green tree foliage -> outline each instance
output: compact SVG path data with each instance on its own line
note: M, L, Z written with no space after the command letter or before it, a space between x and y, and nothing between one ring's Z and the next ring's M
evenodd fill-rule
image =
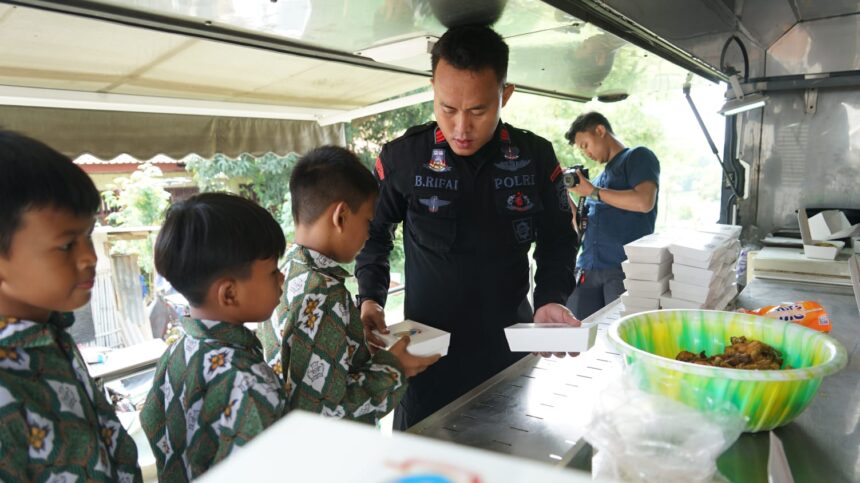
M113 226L148 226L160 224L163 220L164 212L169 205L170 195L164 188L163 172L156 166L148 162L142 164L128 177L120 177L115 179L112 187L117 191L107 191L102 194L108 209L115 210L107 216L107 222Z
M350 148L360 157L367 167L372 169L375 160L384 144L395 139L401 135L410 127L424 124L433 120L433 105L432 101L354 120L349 127Z
M273 153L267 153L259 158L245 153L234 159L218 153L211 160L195 156L187 161L186 169L193 174L194 179L202 191L228 191L252 199L271 212L281 225L289 242L293 243L295 230L290 210L289 187L289 179L293 168L300 155L291 152L285 156L280 156Z
M128 177L120 177L115 179L111 190L103 192L102 196L106 206L111 212L106 218L107 224L117 227L137 227L161 225L170 202L170 193L164 189L163 172L156 166L148 162L142 164ZM112 254L137 254L140 267L149 281L154 273L153 260L153 240L151 236L145 240L119 241L112 244Z

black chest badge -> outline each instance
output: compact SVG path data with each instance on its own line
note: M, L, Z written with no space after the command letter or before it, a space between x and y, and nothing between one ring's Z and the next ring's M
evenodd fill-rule
M534 239L533 232L533 225L532 218L524 218L520 219L512 220L512 226L515 238L520 243L530 242Z

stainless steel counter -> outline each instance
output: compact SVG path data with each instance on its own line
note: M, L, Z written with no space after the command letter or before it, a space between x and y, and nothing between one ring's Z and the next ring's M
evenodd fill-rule
M546 462L551 464L589 470L591 449L582 439L583 430L598 392L622 370L621 356L608 346L605 329L619 317L620 305L615 302L589 318L599 324L599 336L596 344L590 351L575 358L547 359L529 356L500 373L410 429L413 433L466 445ZM860 317L850 288L756 279L738 296L738 306L753 308L787 301L814 300L823 304L830 314L834 325L833 334L849 351L849 365L839 374L825 379L816 398L807 410L793 422L775 431L783 443L796 482L837 482L860 481L860 364L856 357L860 344ZM768 433L743 435L718 461L719 470L733 482L767 482Z
M803 414L787 425L774 431L781 439L796 482L860 482L860 361L857 354L860 349L860 317L851 288L826 285L754 279L738 297L738 306L755 308L776 303L805 300L819 301L829 313L834 327L831 335L844 345L849 355L848 365L839 373L824 380L815 399ZM768 433L743 435L736 444L724 453L718 462L719 469L734 482L767 482Z
M589 416L593 399L606 382L612 379L620 372L622 364L620 355L609 348L605 333L607 327L619 317L621 306L614 302L589 318L598 323L598 336L595 346L586 353L574 358L550 359L528 356L411 428L409 432L466 445L566 466L585 444L581 439L584 425Z

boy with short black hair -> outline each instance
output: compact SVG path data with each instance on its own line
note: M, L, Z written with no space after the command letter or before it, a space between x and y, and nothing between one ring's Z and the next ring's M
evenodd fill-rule
M68 158L36 140L9 131L0 131L0 305L0 481L141 481L136 445L118 421L112 406L90 377L74 341L66 330L74 321L71 312L89 302L95 277L96 254L90 237L101 198L91 179Z
M406 378L421 372L440 357L416 357L407 353L408 337L404 337L388 350L379 350L373 355L367 344L359 311L343 282L350 274L337 264L352 261L367 239L378 189L374 177L349 150L332 146L325 146L311 151L299 160L292 173L290 187L293 219L296 224L296 246L287 254L285 292L278 310L276 330L280 337L280 351L275 347L270 363L283 375L291 409L301 409L329 416L374 423L395 407L406 388Z
M266 210L249 200L225 193L204 193L175 204L170 208L155 244L155 268L191 304L190 317L182 321L185 333L159 361L154 382L141 414L141 423L155 455L159 479L163 481L184 481L196 478L278 420L284 412L285 399L281 383L264 360L258 338L243 324L270 319L282 292L283 277L278 269L277 260L285 251L286 242L280 226Z

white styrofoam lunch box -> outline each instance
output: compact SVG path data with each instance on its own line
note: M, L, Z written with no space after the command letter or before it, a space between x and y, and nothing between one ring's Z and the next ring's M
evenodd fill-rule
M597 332L597 323L584 324L580 327L574 327L566 324L556 323L519 323L505 328L505 333L511 352L585 352L593 346L596 340Z
M708 262L718 256L722 256L723 251L733 244L734 240L730 237L725 235L713 233L688 232L680 235L673 240L669 249L673 256L697 260L703 262Z
M808 218L806 210L802 208L797 211L798 223L803 243L804 254L807 258L829 260L835 260L842 249L845 245L844 242L836 240L830 240L834 235L830 230L832 229L845 228L843 225L848 223L846 219L838 223L839 226L828 226L828 218L844 218L844 214L840 211L835 212L842 217L833 215L825 216L828 211L821 212L813 217L813 219L818 219L817 226L818 233L829 233L829 235L820 238L812 236L812 219ZM851 231L850 225L847 230Z
M674 298L670 291L670 293L660 298L660 304L663 309L700 309L704 308L705 304L701 302L695 302L687 300Z
M410 340L407 350L410 354L417 356L429 356L438 354L443 356L447 355L448 349L450 342L450 333L407 319L402 322L388 326L389 334L376 333L386 344L386 349L392 346L404 336L409 336Z
M639 297L628 294L630 293L625 293L620 296L625 309L629 309L633 308L645 310L656 310L660 308L659 303L659 297Z
M843 211L839 210L825 210L807 219L811 237L815 240L830 240L842 238L848 238L860 234L860 224L855 225L851 225Z
M696 231L707 233L714 233L724 235L734 239L738 239L743 228L739 225L734 225L714 223L712 224L705 224L697 226Z
M647 281L626 279L622 282L629 294L635 297L652 298L658 298L668 290L671 275L667 275L667 276L657 281Z
M731 270L732 265L726 264L719 265L709 270L674 263L672 267L673 277L675 281L688 284L706 287L710 286L716 279L726 277Z
M641 263L626 261L622 262L621 266L625 274L626 278L636 280L657 281L668 275L671 271L671 262L667 260L659 264L645 263Z
M710 286L706 287L698 286L672 280L670 283L672 297L676 299L681 299L704 304L706 305L722 294L724 288L726 283L726 279L717 279Z
M663 234L656 234L647 235L623 246L629 262L642 263L661 264L671 259L671 255L669 251L669 246L671 243L671 237Z

